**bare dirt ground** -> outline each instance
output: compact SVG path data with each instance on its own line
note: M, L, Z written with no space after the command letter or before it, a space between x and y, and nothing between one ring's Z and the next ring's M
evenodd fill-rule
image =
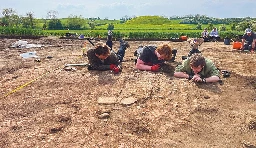
M86 67L77 66L68 70L63 69L66 63L87 63L87 58L82 56L82 47L84 40L62 40L48 37L34 40L25 40L30 43L46 45L45 47L37 48L8 48L17 39L1 39L0 48L0 103L0 148L23 147L72 147L135 148L161 147L166 148L172 147L183 148L238 148L242 147L249 148L256 147L256 63L256 54L239 52L232 50L232 45L224 45L222 41L218 43L210 42L204 43L199 47L204 56L214 61L217 67L231 72L231 76L227 78L222 78L224 84L215 83L209 84L196 84L185 79L173 78L174 67L181 62L181 55L187 55L189 48L188 42L172 42L173 47L179 49L176 61L172 63L168 63L169 67L162 72L155 73L146 71L139 71L134 69L133 51L140 45L159 45L163 41L129 41L131 46L126 52L122 73L114 74L110 71L88 71ZM35 50L40 58L40 62L33 59L23 59L19 54ZM117 51L119 43L115 41L113 50Z

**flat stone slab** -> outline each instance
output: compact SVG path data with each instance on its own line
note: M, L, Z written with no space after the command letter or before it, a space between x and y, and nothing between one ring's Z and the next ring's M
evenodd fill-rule
M113 104L117 103L117 98L113 97L99 97L98 100L98 104Z
M137 100L138 99L131 97L127 97L129 98L123 98L120 102L120 104L126 105L130 105L136 102Z

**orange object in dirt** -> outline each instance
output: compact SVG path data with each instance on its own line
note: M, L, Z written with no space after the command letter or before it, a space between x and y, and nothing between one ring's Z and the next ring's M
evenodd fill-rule
M242 45L242 43L237 41L238 42L233 42L233 49L240 49Z
M180 39L184 41L187 41L187 36L181 36Z

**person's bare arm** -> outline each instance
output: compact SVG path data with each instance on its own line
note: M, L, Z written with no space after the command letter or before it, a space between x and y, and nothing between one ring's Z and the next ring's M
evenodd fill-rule
M174 77L183 78L187 78L188 80L189 76L189 75L183 72L175 72L174 75Z
M153 66L145 65L145 64L142 60L138 59L137 58L137 62L135 67L137 68L135 69L146 70L151 70L151 67Z
M216 82L220 80L221 79L217 76L210 76L212 77L205 78L205 82L207 83L208 82Z
M242 42L241 49L243 49L245 41L245 39L242 39Z
M255 45L256 39L253 39L252 46L253 50L255 47Z
M201 78L200 75L197 75L191 76L183 72L176 72L175 71L174 76L180 78L185 78L193 80L191 81L199 82L203 82L207 83L210 82L208 83L212 82L216 82L220 80L221 79L217 76L211 76L207 78Z

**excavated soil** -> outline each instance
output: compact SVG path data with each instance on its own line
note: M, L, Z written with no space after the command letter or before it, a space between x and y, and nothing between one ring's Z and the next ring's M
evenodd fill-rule
M172 46L178 49L177 59L173 62L168 62L161 72L141 71L134 69L134 50L140 45L159 45L165 41L129 41L131 47L127 49L123 64L123 70L119 75L109 71L88 71L86 66L63 67L67 64L87 63L87 57L82 55L82 48L85 40L60 39L51 37L37 39L25 39L32 44L41 44L45 46L38 48L10 48L11 44L17 41L17 39L1 39L0 48L0 125L0 147L4 148L21 147L85 147L122 148L146 148L150 147L163 148L177 147L196 148L232 148L236 147L255 148L256 144L256 59L255 53L237 51L232 49L232 45L226 45L222 42L205 42L199 48L204 56L214 61L217 67L222 70L227 70L231 73L230 77L221 77L223 83L199 84L183 79L173 78L174 67L182 62L181 56L188 54L190 46L188 42L171 42ZM35 51L39 58L22 58L19 54ZM120 43L114 41L113 47L116 52ZM93 47L88 43L87 48Z

